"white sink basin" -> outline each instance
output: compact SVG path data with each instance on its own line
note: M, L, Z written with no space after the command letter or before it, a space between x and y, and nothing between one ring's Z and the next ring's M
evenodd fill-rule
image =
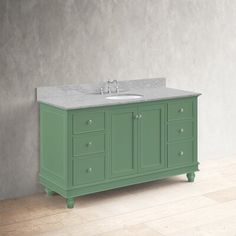
M106 96L106 99L115 100L123 100L134 99L138 99L143 97L143 95L135 94L115 94L117 95Z

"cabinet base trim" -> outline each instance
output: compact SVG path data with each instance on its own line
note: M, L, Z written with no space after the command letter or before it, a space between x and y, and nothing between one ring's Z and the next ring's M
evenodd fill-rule
M192 173L196 171L198 171L198 165L194 165L196 166L184 167L176 169L167 170L163 172L159 172L141 176L131 177L124 179L116 180L98 184L96 185L80 187L75 188L66 190L61 188L54 183L47 179L42 176L40 176L40 180L41 184L55 192L61 195L65 198L76 197L85 195L98 192L104 191L136 184L154 181L161 179L163 179L169 177L188 173Z

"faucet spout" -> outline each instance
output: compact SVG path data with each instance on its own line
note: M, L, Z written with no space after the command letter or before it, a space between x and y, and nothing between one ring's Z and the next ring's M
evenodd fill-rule
M119 89L118 82L117 80L113 80L113 83L115 83L115 87L117 95L119 93Z
M108 80L107 82L107 86L108 94L111 94L111 87L112 81Z
M107 93L109 94L113 93L111 92L114 91L114 87L112 90L112 85L115 84L115 91L118 95L119 91L118 82L117 80L111 80L113 81L107 80ZM101 91L103 90L101 87ZM103 94L102 92L100 93Z

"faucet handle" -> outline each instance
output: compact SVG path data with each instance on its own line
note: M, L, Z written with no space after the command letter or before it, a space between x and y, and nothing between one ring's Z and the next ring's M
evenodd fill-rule
M111 94L111 83L112 83L109 79L107 82L107 90L108 94Z
M116 84L115 85L116 93L120 93L119 92L118 80L114 80L111 82Z
M118 95L119 91L119 87L117 83L116 88L116 92Z

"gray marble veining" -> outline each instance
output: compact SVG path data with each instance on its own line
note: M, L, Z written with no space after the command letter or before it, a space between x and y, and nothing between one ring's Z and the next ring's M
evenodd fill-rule
M131 103L169 99L181 97L197 96L201 94L193 92L169 88L165 88L166 81L163 77L159 79L148 79L138 80L122 81L118 83L121 89L121 94L129 93L130 94L139 94L143 97L136 99L112 100L106 99L107 94L102 95L98 92L100 87L106 85L103 83L89 84L77 86L72 85L59 87L48 87L44 88L42 87L37 89L37 101L67 110L72 109L76 109L92 107L97 107Z
M100 88L106 88L106 86L107 82L101 81L97 82L91 83L76 85L55 86L53 87L41 87L37 88L37 100L40 101L43 99L47 98L65 96L80 95L98 93L100 92ZM150 88L165 87L166 85L166 79L164 78L153 78L149 79L133 80L122 81L118 81L120 91L127 91L133 89Z

